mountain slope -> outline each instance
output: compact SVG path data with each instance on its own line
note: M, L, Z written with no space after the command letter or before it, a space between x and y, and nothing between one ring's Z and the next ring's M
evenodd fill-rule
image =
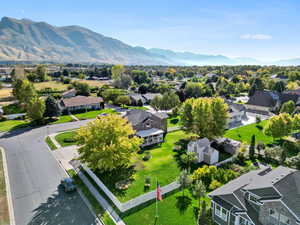
M168 60L163 57L154 55L146 50L141 48L135 48L115 39L104 36L79 26L55 27L43 22L34 22L26 19L18 20L12 18L4 17L0 23L0 60L43 60L59 62L89 62L112 63L135 64L168 64Z

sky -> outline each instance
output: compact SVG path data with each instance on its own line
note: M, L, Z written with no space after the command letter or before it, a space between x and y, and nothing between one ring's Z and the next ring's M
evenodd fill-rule
M20 19L27 18L36 21L44 21L56 26L75 25L83 26L101 34L118 39L133 46L140 46L148 48L160 48L178 51L187 51L204 54L225 55L231 57L250 57L267 61L292 58L300 58L300 0L174 0L170 1L158 0L111 0L107 1L101 0L24 0L2 0L0 6L0 17L6 16Z

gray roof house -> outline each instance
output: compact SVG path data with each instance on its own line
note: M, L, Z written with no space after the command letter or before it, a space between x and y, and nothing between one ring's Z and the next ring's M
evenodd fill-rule
M136 132L136 135L144 139L142 146L143 147L163 142L163 137L165 132L166 134L167 130L167 124L166 115L162 113L151 113L147 111L143 110L136 109L132 109L132 110L127 111L124 117L128 119L128 121L132 124L133 128Z
M242 125L242 121L243 119L247 119L246 108L243 104L234 103L230 101L226 100L228 101L224 101L228 104L229 110L228 127L229 129L237 126Z
M145 93L147 94L143 94L143 96L147 104L151 104L149 103L157 96L163 96L159 93Z
M144 98L142 94L136 93L131 93L129 94L128 95L129 99L130 98L132 106L133 105L139 105L141 106L146 103L146 99Z
M192 141L189 142L187 148L187 152L193 152L196 154L197 162L199 163L204 162L210 165L217 163L219 160L219 151L218 151L212 147L211 148L211 143L207 138L204 138L200 139Z
M69 112L80 110L94 110L104 108L104 103L102 98L100 97L86 96L82 96L78 95L78 96L67 98L62 99L60 103L62 110Z
M268 115L271 113L270 112L274 111L280 107L280 94L274 91L265 90L261 91L259 90L254 93L254 95L250 97L248 101L245 105L247 111L254 112L260 114Z
M212 216L215 223L221 225L300 225L300 171L280 166L273 170L269 167L263 167L259 169L251 171L228 183L217 189L209 194L211 200Z

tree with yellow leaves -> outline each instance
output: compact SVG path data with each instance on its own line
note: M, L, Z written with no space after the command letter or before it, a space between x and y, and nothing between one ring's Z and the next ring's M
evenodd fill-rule
M103 171L110 171L116 168L128 165L131 157L133 153L138 151L142 143L142 139L134 136L135 131L133 129L130 123L124 118L113 113L112 115L102 116L93 121L88 123L87 126L82 127L78 130L77 135L78 142L80 146L79 151L81 161L87 163L91 169L100 169Z

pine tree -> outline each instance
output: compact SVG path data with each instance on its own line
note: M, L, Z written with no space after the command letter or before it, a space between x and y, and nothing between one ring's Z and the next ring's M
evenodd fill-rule
M256 143L255 139L255 135L253 134L251 138L251 143L249 149L249 155L250 159L254 159L255 151L255 141Z

